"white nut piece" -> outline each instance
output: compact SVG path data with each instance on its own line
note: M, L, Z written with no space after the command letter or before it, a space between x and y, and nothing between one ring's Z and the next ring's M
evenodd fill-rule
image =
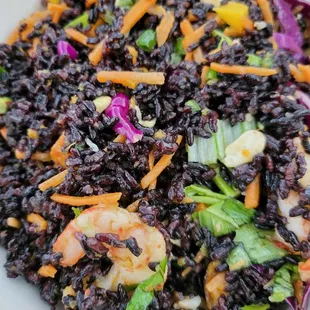
M96 107L96 111L99 113L101 113L111 104L112 98L108 96L102 96L97 98L92 102L94 103Z
M264 134L258 130L251 130L244 133L236 140L226 147L225 152L226 156L223 161L224 165L229 168L236 167L243 164L252 162L254 157L265 149L266 143L266 138Z
M191 298L190 297L186 297L182 300L179 301L173 305L174 309L180 309L195 310L200 306L201 302L201 298L200 296L196 296Z

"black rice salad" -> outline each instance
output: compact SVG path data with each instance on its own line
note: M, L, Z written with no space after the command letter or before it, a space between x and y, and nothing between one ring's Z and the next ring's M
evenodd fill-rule
M65 309L98 310L166 310L170 309L251 310L278 309L286 305L295 310L310 310L310 23L310 4L305 0L136 0L44 0L42 9L21 22L0 49L0 243L7 251L6 271L9 278L22 277L39 288L41 297L54 309L60 301Z

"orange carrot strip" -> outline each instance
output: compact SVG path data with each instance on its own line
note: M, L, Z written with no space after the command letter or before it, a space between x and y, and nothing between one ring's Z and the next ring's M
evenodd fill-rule
M85 6L86 8L90 8L93 4L96 4L98 0L86 0L85 2Z
M224 30L224 35L232 37L236 37L240 36L240 32L231 27L226 27Z
M89 44L88 46L87 41L88 37L84 34L73 28L66 28L65 31L67 36L75 41L80 43L85 46L89 47Z
M43 182L38 186L41 191L44 191L52 187L56 187L61 184L64 180L68 172L69 171L65 170L61 172L47 180Z
M298 305L300 305L301 307L302 303L304 294L304 286L302 281L301 280L297 280L294 284L293 286L294 288L295 297L298 303Z
M304 79L305 82L310 83L310 66L309 66L298 64L297 66L299 70L303 75Z
M201 82L200 87L204 87L202 86L206 85L207 81L207 75L209 70L209 66L203 66L201 74Z
M51 152L35 152L31 157L32 160L36 160L44 162L52 161L52 159L50 153Z
M133 46L129 45L126 46L129 52L132 57L132 63L135 64L137 63L138 52L137 51Z
M169 166L174 155L175 154L170 154L172 155L163 155L159 161L158 161L150 172L142 178L141 183L142 188L144 189L146 188L155 181L162 172L163 170ZM180 145L181 142L183 137L181 136L179 136L177 140L177 143Z
M50 15L50 11L38 11L34 13L29 17L21 21L18 27L13 31L9 37L6 42L7 44L11 45L16 42L16 41L19 40L20 35L22 40L27 40L27 37L33 30L34 25L40 21L46 18ZM28 24L27 25L26 28L20 34L19 31L20 25L24 23Z
M52 3L48 3L47 10L51 13L52 17L52 21L53 23L57 23L59 22L62 15L65 11L69 9L69 8L65 3L57 4Z
M166 14L166 11L164 7L160 5L157 5L150 7L147 12L147 13L151 15L155 15L161 18L162 17Z
M175 19L173 13L169 12L166 13L168 14L165 14L160 23L156 29L157 37L157 41L158 47L160 47L164 45L167 40L170 33L172 29Z
M138 199L129 205L126 209L128 212L136 212L138 210L139 204L139 202L143 199L141 198L139 199Z
M37 225L36 232L40 232L44 230L46 230L48 225L46 221L41 215L34 213L29 213L31 214L27 215L27 221L29 222Z
M33 39L32 45L31 49L28 50L28 54L30 57L34 56L40 43L41 43L40 40L41 39L37 37Z
M104 21L100 18L99 17L95 24L92 25L90 30L86 32L86 35L89 37L95 37L97 36L96 31L96 29L100 26L104 24Z
M43 277L49 277L54 278L56 273L57 273L57 269L51 265L47 265L40 267L40 269L38 270L38 274L39 274Z
M198 18L193 14L192 10L189 10L188 15L187 17L189 21L194 22L198 20Z
M118 143L125 143L127 138L126 135L118 135L113 141L113 142Z
M215 63L211 63L210 67L215 71L220 73L244 75L247 74L251 74L259 76L269 76L274 75L278 73L276 69L269 69L257 67L232 65L234 66L223 64Z
M135 3L124 17L123 21L123 25L121 29L121 33L125 35L126 34L128 34L131 29L144 15L156 2L158 0L139 0L139 1Z
M98 65L98 64L101 60L106 47L105 42L104 40L103 40L99 42L95 47L89 54L88 56L89 60L94 66Z
M149 167L150 171L154 168L155 160L154 152L152 150L149 155ZM157 180L156 180L152 182L149 187L150 190L154 190L155 189L157 184Z
M65 145L66 141L64 133L61 134L61 135L52 147L51 150L51 157L55 164L60 166L62 167L66 167L65 161L66 161L69 155L68 154L63 152L62 150Z
M140 83L144 83L154 85L163 85L165 81L164 72L145 72L123 71L102 71L97 74L97 78L99 82L104 83L108 81L112 81L114 83L121 84L128 87L133 89Z
M298 82L303 82L304 80L304 76L302 72L298 70L296 66L290 64L289 66L291 74L293 75L294 79Z
M273 25L274 25L274 19L273 14L271 9L270 4L268 0L257 0L258 5L260 8L265 21L270 24Z
M122 193L118 192L114 192L116 193L110 193L101 195L93 196L77 197L79 196L70 196L59 194L53 194L50 198L55 202L72 206L96 205L101 204L110 204L117 203L118 201L121 197Z
M244 28L247 30L252 31L254 30L254 24L252 20L247 17L245 17L243 21Z
M245 202L245 207L249 209L253 209L257 208L259 204L260 190L260 175L258 174L250 184L246 187Z
M184 40L183 41L183 46L185 50L186 51L188 47L189 47L194 44L198 43L201 38L205 35L205 24L204 24L192 32L185 36Z
M2 127L0 130L0 133L4 140L7 140L7 128L6 127Z
M22 225L21 221L13 217L9 217L8 219L7 217L7 225L14 228L18 229L22 227Z
M195 62L199 64L203 63L205 60L202 50L199 46L198 48L193 51L193 54Z

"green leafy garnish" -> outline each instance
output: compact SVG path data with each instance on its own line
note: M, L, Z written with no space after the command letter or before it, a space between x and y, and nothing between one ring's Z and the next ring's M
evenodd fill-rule
M208 80L213 80L217 79L218 75L217 76L217 72L210 68L208 71L207 76L207 80L210 81Z
M185 51L183 47L183 38L179 37L181 38L177 38L173 45L173 49L174 53L179 54L177 55L183 56L185 55Z
M234 188L228 184L227 183L221 176L218 170L217 173L213 180L217 187L227 196L234 198L240 195L240 191Z
M206 209L193 213L193 218L198 219L199 223L202 227L207 227L211 232L216 237L224 235L236 231L241 225L251 222L254 211L250 209L246 209L242 203L234 199L226 198L225 200L223 199L217 202ZM197 196L193 196L189 197L196 201ZM206 201L208 199L212 199L206 196ZM202 198L200 202L204 202Z
M274 62L273 55L271 53L267 53L264 57L262 61L262 67L267 68L273 68Z
M269 299L272 302L281 302L285 300L285 299L289 297L294 296L294 290L293 286L291 282L291 273L293 269L289 264L285 264L287 265L282 266L279 270L275 272L275 275L273 279L273 283L272 288L273 292Z
M138 285L135 290L133 295L126 308L126 310L145 310L149 305L151 303L154 296L154 291L158 285L164 283L165 279L165 275L168 258L166 257L159 265L156 273Z
M263 263L281 258L287 254L285 250L278 248L270 241L265 238L269 237L274 233L271 231L263 231L256 228L252 223L248 225L244 225L236 231L236 235L233 241L237 244L243 244L244 248L251 260L252 264L263 264Z
M75 27L80 24L82 24L83 29L84 28L90 25L88 20L89 16L88 12L86 12L84 13L73 20L66 25L65 28L74 27Z
M190 107L193 112L197 112L201 110L201 108L198 103L194 100L190 100L186 102L185 105L186 106Z
M262 58L254 54L248 54L248 57L247 62L250 66L261 67L262 65Z
M74 211L75 218L77 218L83 211L83 209L74 207L72 207L73 213Z
M3 80L7 74L7 72L4 68L0 66L0 80Z
M137 46L141 48L143 50L147 52L151 52L154 48L155 47L157 42L156 37L156 33L154 30L150 29L149 29L145 31L144 31L136 41Z
M241 308L241 310L266 310L270 308L270 305L269 304L259 305L254 304L252 305L247 305Z
M132 0L116 0L115 2L115 6L118 7L125 9L129 9L130 8L134 5L134 1Z
M176 53L172 53L170 59L170 63L173 65L178 64L182 61L182 57L178 54Z
M251 261L244 248L243 245L239 245L236 247L231 251L230 252L226 260L227 263L229 267L230 271L233 271L245 268L251 265Z
M111 11L106 11L103 16L103 19L107 24L112 25L114 18L113 12Z
M212 31L212 34L215 38L216 36L220 37L220 41L218 47L219 48L221 48L223 43L225 42L229 45L232 45L233 41L230 37L226 36L222 31L215 29L217 30Z
M7 112L8 108L8 104L12 101L11 98L7 97L0 97L0 114L5 114Z

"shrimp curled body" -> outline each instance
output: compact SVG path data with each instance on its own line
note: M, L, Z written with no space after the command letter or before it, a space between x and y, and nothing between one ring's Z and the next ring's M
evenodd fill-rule
M69 223L53 245L53 251L62 253L62 258L60 264L65 267L75 265L85 254L80 243L75 237L75 233L80 232L89 237L94 237L98 234L102 233L111 234L117 234L121 240L125 240L131 237L135 238L139 246L142 250L141 254L137 257L127 248L118 248L108 244L104 243L104 245L108 250L107 256L112 260L113 264L108 274L97 279L95 284L102 288L116 290L119 283L128 286L136 285L155 273L149 268L148 264L152 262L160 262L165 258L166 252L166 246L164 238L157 228L149 226L141 221L140 217L135 213L130 213L126 210L118 207L115 205L109 206L98 206L92 207L84 211L76 218Z

